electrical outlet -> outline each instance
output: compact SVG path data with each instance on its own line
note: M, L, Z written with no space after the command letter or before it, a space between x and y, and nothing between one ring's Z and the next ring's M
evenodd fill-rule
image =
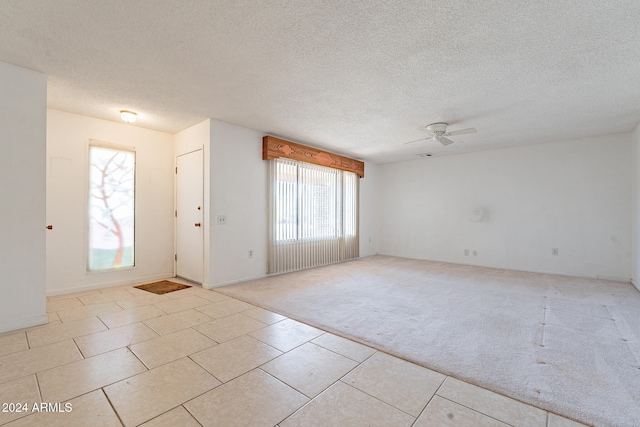
M218 215L217 218L217 224L220 225L226 225L226 215Z
M464 256L469 256L469 249L464 249Z
M558 256L559 254L559 249L557 248L552 248L552 255L554 256Z
M254 256L254 250L250 249L248 251L248 258L253 258Z
M478 254L477 250L473 250L473 256L477 256Z

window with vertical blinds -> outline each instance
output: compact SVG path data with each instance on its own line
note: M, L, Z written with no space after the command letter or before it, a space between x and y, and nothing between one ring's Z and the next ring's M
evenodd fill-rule
M355 173L309 164L288 159L279 158L270 161L269 171L270 177L270 228L269 273L280 273L318 266L358 257L359 253L358 238L358 177Z

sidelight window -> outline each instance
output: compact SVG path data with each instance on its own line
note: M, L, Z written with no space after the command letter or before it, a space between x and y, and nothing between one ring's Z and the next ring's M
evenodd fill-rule
M132 267L135 263L135 252L134 248L135 234L135 151L127 149L116 149L111 147L96 145L90 145L89 152L89 201L88 211L89 215L88 270L95 271Z

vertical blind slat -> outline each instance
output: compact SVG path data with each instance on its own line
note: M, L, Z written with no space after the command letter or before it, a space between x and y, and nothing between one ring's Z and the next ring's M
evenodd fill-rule
M279 273L328 264L358 257L358 179L355 174L287 159L276 159L269 162L269 228L269 258L268 273Z

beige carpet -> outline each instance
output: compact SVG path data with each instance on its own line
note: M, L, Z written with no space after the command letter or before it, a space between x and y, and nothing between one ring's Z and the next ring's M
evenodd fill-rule
M640 294L631 284L378 256L217 288L221 292L363 343L438 371L588 424L600 426L640 426Z

